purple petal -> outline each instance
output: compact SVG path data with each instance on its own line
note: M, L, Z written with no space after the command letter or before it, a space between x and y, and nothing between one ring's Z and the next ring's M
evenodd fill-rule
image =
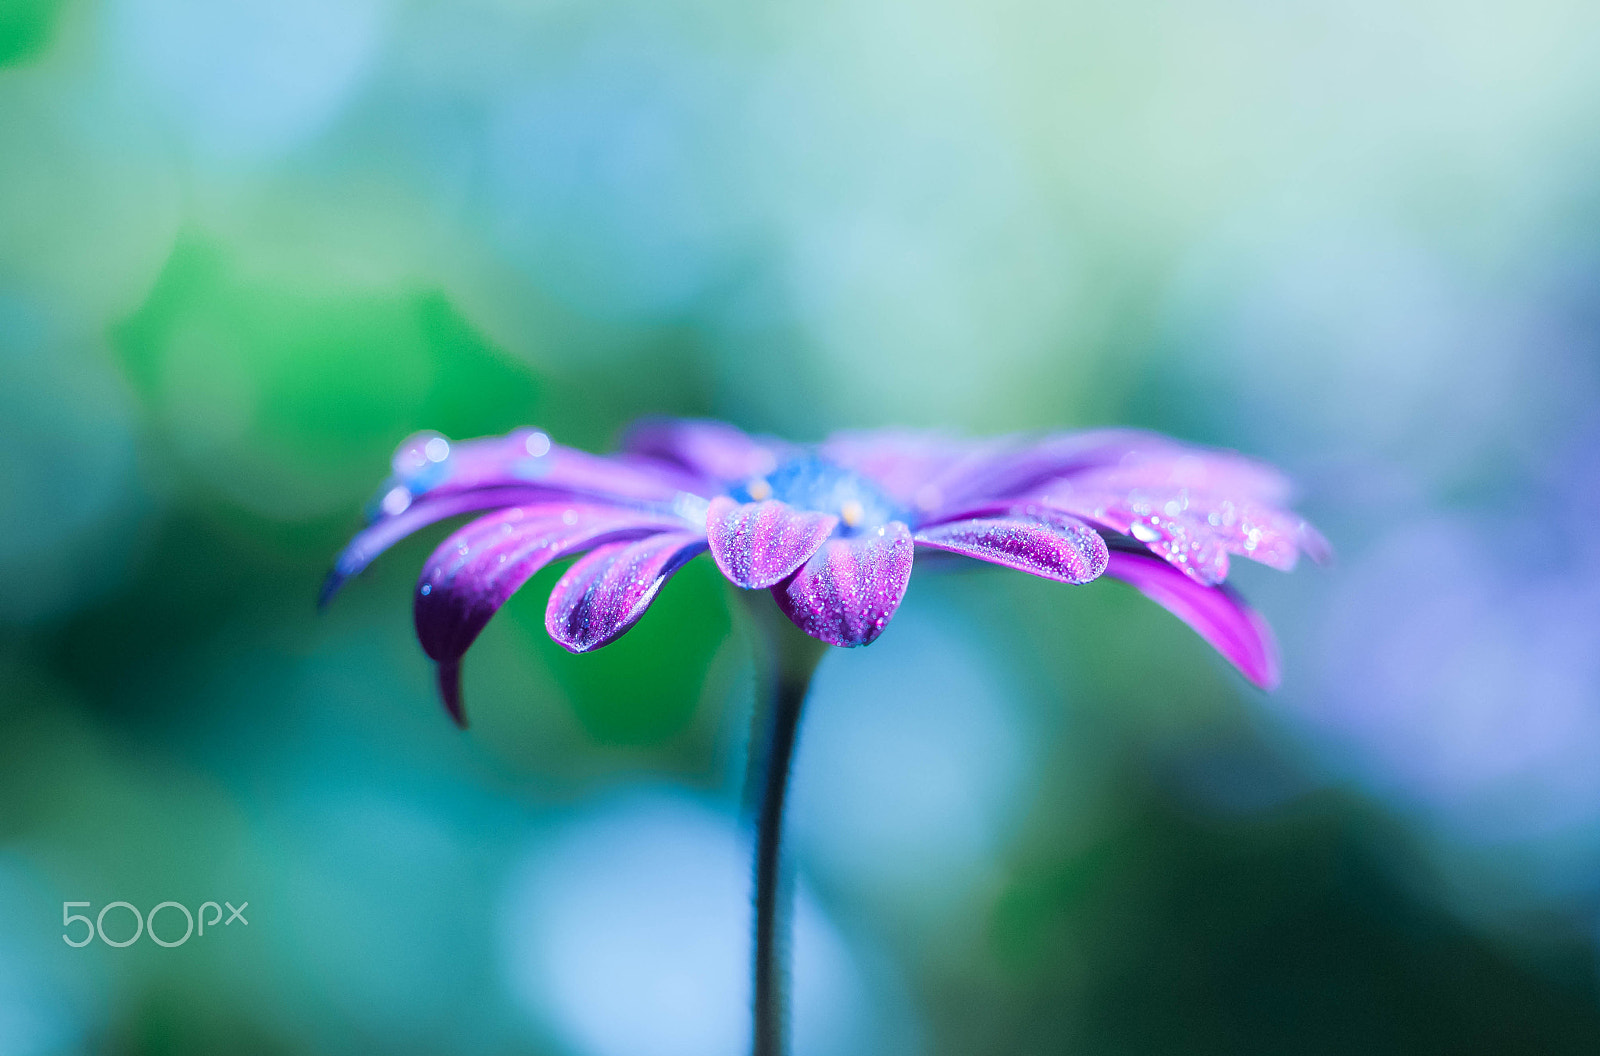
M504 436L453 442L436 433L420 433L404 442L394 457L394 473L386 486L383 502L391 495L437 496L490 487L533 484L566 496L616 501L669 502L682 490L697 483L686 474L664 465L640 466L554 444L544 432L522 428Z
M698 532L661 533L638 541L613 543L599 547L574 564L551 591L546 612L546 629L555 641L573 653L583 653L607 644L626 632L641 617L667 579L684 564L707 547L706 538Z
M1254 684L1264 689L1274 689L1281 678L1275 640L1267 623L1228 586L1204 586L1156 556L1112 550L1105 575L1124 580L1186 623L1245 675Z
M432 555L423 570L415 597L414 614L418 637L429 656L442 663L458 660L501 605L543 566L563 556L606 542L684 529L683 520L612 507L565 504L544 504L510 509L478 519L450 536Z
M459 728L466 728L467 724L461 693L461 663L459 658L438 662L436 666L437 685L447 712Z
M1298 549L1320 565L1329 564L1333 559L1333 550L1331 544L1321 532L1308 522L1302 520L1298 527Z
M1326 554L1326 543L1304 519L1287 510L1216 494L1198 493L1182 488L1122 488L1094 479L1055 486L1038 497L1039 501L1120 533L1131 536L1202 583L1213 584L1226 579L1230 553L1247 557L1284 571L1292 570L1303 546L1314 555Z
M340 554L324 583L318 604L325 606L348 579L358 574L386 550L410 534L438 521L465 513L532 503L551 496L539 487L517 486L487 488L418 500L395 515L383 517L356 535Z
M1277 505L1289 498L1289 480L1274 468L1231 452L1187 445L1158 434L1135 430L1112 429L1051 434L1030 442L989 468L989 487L1003 494L1012 495L1057 481L1078 479L1098 473L1108 474L1122 487L1181 487L1196 491L1232 493L1236 498Z
M775 600L792 621L810 636L837 646L852 647L871 643L880 633L902 600L911 573L914 547L909 527L899 521L893 521L857 536L830 539L787 581L771 589Z
M1082 584L1094 579L1107 569L1108 549L1099 533L1077 518L1039 507L1024 507L1005 517L960 520L926 527L914 533L915 543L993 563L1065 583Z
M1088 470L1110 466L1141 452L1190 450L1160 435L1133 430L1093 430L1032 437L1017 435L971 441L931 432L880 430L833 434L821 447L821 453L831 461L869 477L926 523L986 515L1006 509L1052 481Z
M1035 500L1134 538L1203 584L1219 583L1227 576L1230 554L1244 556L1282 570L1292 569L1302 549L1320 561L1327 556L1327 543L1303 518L1281 506L1288 489L1287 480L1274 469L1232 453L1185 447L1157 438L1129 452L1112 465L1091 467L1061 478L1036 491Z
M828 437L818 451L828 461L869 478L906 509L915 510L924 518L968 495L968 485L1000 453L1011 449L1015 442L1007 438L975 442L941 433L898 430L845 431Z
M1225 581L1229 568L1229 547L1226 539L1203 519L1185 514L1184 499L1181 493L1170 498L1152 497L1146 492L1127 493L1093 490L1074 484L1058 486L1038 497L1041 503L1070 513L1107 529L1133 538L1201 584L1210 585Z
M723 574L737 586L747 589L771 587L792 574L822 546L839 522L836 515L797 509L777 500L741 504L727 496L712 499L707 516L707 533L712 554Z
M647 419L631 426L620 445L623 452L668 462L710 482L728 484L763 476L775 470L784 445L771 441L754 439L735 427L717 421L682 419Z
M979 441L956 439L943 435L884 431L840 434L829 439L823 449L828 457L873 478L927 522L957 519L1002 509L1026 497L1029 492L1064 475L1113 464L1133 450L1159 443L1172 447L1173 443L1155 435L1129 430L1100 430L1049 435L1044 437L1006 436Z
M975 444L943 433L901 430L843 431L832 435L819 447L819 452L827 461L869 477L889 494L898 500L909 504L919 487L968 458Z

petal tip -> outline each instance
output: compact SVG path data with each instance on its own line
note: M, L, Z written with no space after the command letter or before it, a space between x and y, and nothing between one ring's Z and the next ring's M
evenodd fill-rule
M930 525L917 531L912 538L917 544L1024 572L1066 584L1080 585L1093 581L1105 572L1110 557L1105 539L1087 523L1075 517L1037 505L1025 505L996 516L976 517Z
M1260 675L1246 675L1247 679L1258 689L1269 693L1278 689L1281 683L1281 676L1278 671L1274 670Z
M790 578L824 544L840 521L836 515L796 509L777 499L742 504L724 495L711 501L707 513L707 540L715 563L726 578L737 587L749 590L771 588Z
M464 710L461 687L461 667L459 659L451 661L442 661L437 664L437 681L442 701L448 713L459 729L466 729L468 725Z
M690 560L707 547L703 537L691 532L665 532L643 539L603 545L573 564L553 588L546 606L545 627L551 638L569 652L580 655L606 645L625 634L645 613L666 581Z
M1281 656L1274 631L1264 617L1230 589L1225 588L1232 595L1235 603L1246 616L1255 633L1253 646L1247 662L1237 663L1239 670L1254 686L1266 692L1271 692L1279 688L1282 678Z
M849 649L870 644L879 637L903 599L912 571L914 543L907 525L892 521L877 534L830 540L797 572L772 588L772 594L782 612L806 634L827 644Z
M315 604L318 612L325 612L344 582L344 576L336 569L330 569L326 575L319 589Z
M1324 567L1334 565L1335 555L1332 545L1320 531L1308 522L1302 522L1299 527L1299 548L1316 564Z
M1266 692L1276 688L1281 680L1281 668L1275 636L1265 619L1228 586L1202 584L1155 555L1114 551L1107 575L1125 581L1188 625L1254 685Z

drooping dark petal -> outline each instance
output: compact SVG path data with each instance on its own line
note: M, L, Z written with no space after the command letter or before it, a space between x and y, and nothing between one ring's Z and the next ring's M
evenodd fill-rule
M676 531L651 536L643 539L600 546L574 564L553 588L547 605L546 627L553 640L573 653L583 653L607 644L626 632L643 615L666 580L688 561L708 547L704 536L697 532Z
M423 570L415 597L414 616L419 640L430 657L442 663L457 662L496 611L537 571L560 557L603 543L686 529L684 520L613 507L572 504L544 504L508 509L483 517L454 533L433 553Z
M1199 583L1159 557L1112 549L1106 575L1123 580L1185 622L1244 674L1252 683L1266 690L1276 687L1280 677L1279 660L1275 640L1268 624L1226 585L1209 586Z
M774 470L787 446L776 441L753 438L731 425L709 420L655 418L638 422L627 431L620 446L623 452L673 464L709 482L727 484L764 476Z
M461 660L453 659L436 663L436 679L441 698L448 713L457 726L464 729L467 725L461 693Z
M792 574L818 550L840 521L835 515L814 511L797 509L777 500L742 503L721 495L711 501L707 516L707 534L711 552L720 570L735 585L746 589L769 588Z
M837 646L851 647L868 644L880 634L902 599L910 577L914 553L911 531L903 522L893 521L859 535L829 539L790 579L772 588L773 598L794 623L812 637Z
M1107 544L1097 531L1077 518L1041 507L1022 507L1002 517L961 520L925 527L913 534L917 544L968 556L1065 583L1080 584L1096 579L1106 569L1108 558Z
M550 498L549 493L535 486L485 487L436 497L430 496L408 505L396 514L382 517L356 535L339 555L325 580L318 602L319 606L325 606L348 579L358 574L387 549L409 535L431 524L460 514L527 504Z

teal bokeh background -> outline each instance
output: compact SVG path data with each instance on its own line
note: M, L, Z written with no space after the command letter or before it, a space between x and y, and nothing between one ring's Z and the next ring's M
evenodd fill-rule
M568 445L604 450L638 414L707 415L805 440L845 427L911 424L975 433L1126 423L1248 451L1287 467L1340 556L1332 568L1236 573L1284 644L1283 689L1256 694L1177 621L1113 582L1071 589L989 569L921 575L883 640L824 663L796 773L798 1054L1587 1053L1600 1048L1595 962L1600 887L1600 476L1600 210L1600 12L1583 3L981 4L312 0L0 0L0 1053L434 1052L657 1056L741 1051L745 875L737 821L750 677L743 634L709 562L681 572L636 631L596 655L569 657L542 632L549 569L516 596L469 654L467 734L444 718L409 623L413 576L443 528L401 544L318 617L317 586L404 436L427 427L461 438L535 424ZM249 919L171 948L63 944L61 902L250 901Z

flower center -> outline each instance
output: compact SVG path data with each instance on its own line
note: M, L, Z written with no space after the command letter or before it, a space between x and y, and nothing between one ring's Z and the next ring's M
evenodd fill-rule
M902 517L893 501L873 481L812 454L803 454L782 463L771 473L730 489L730 497L746 502L776 499L796 508L835 514L841 519L835 534L850 535Z

